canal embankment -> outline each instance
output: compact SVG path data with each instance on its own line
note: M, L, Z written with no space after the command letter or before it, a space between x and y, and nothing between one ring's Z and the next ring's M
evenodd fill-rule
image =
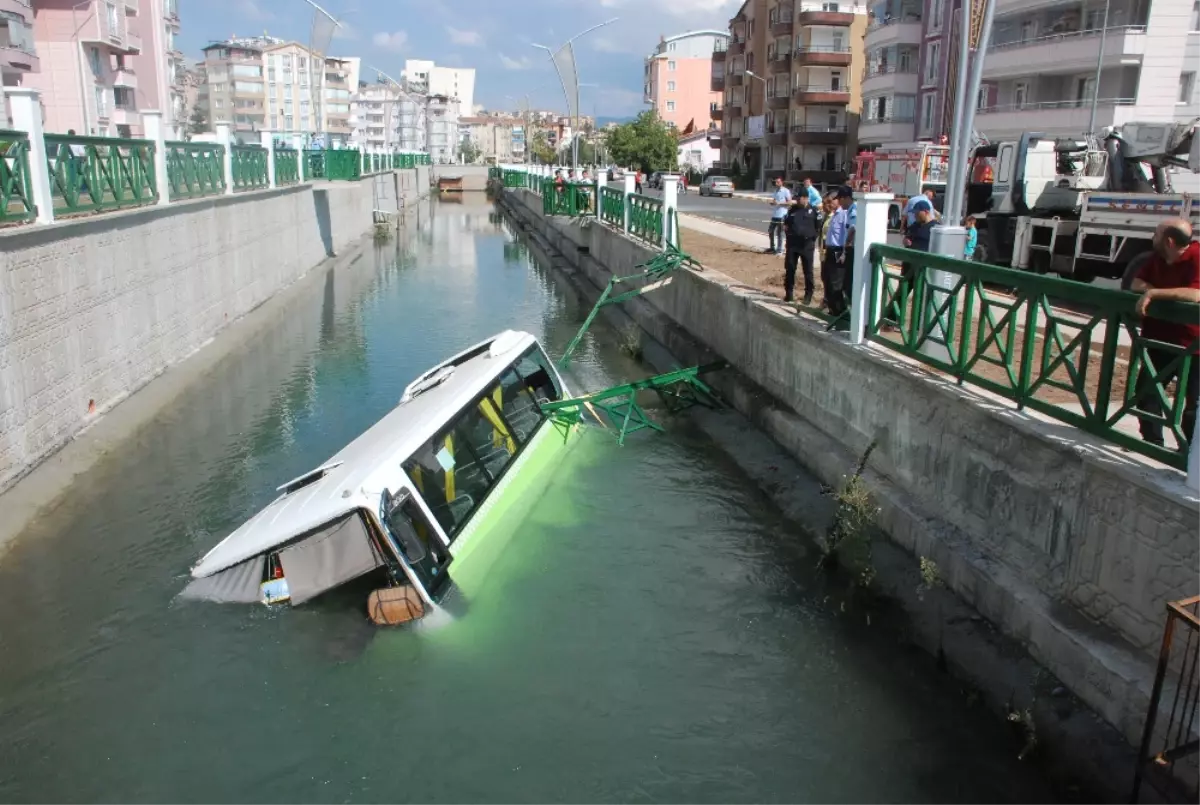
M0 493L6 490L153 381L202 349L215 361L222 349L236 345L237 338L213 339L321 266L328 267L360 249L378 211L393 217L429 194L429 167L383 172L356 182L307 184L154 206L0 232ZM6 494L4 532L13 532L64 483L63 467L73 467L66 477L87 467L95 445L64 461L50 484L35 483L24 504ZM170 400L170 383L129 410L112 429L121 434Z
M1046 749L1121 798L1132 775L1132 749L1140 738L1154 675L1153 659L1161 636L1164 603L1190 594L1197 564L1197 505L1180 476L1112 458L1082 433L1014 411L876 349L852 346L839 335L761 292L708 269L677 272L668 285L624 304L624 313L682 362L729 361L733 370L712 376L713 383L732 405L819 481L836 488L872 442L876 445L864 476L879 507L879 524L887 539L876 552L877 587L910 612L913 628L927 646L1006 714L1030 711ZM540 196L509 188L499 202L552 256L552 263L599 292L612 276L631 276L655 251L595 221L543 216ZM791 480L775 464L749 471L786 510ZM917 594L921 559L936 565L944 595ZM731 454L737 461L742 445L730 443Z

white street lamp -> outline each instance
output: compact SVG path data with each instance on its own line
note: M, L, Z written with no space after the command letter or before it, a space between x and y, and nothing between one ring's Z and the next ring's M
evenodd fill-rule
M574 57L572 51L572 66L574 74L574 103L572 103L572 94L567 85L566 79L555 60L555 52L548 47L534 43L533 46L546 51L558 74L568 106L568 112L574 110L573 121L573 131L576 135L573 140L572 168L578 168L578 140L577 136L578 124L579 89L578 70L574 63ZM569 39L559 48L559 52L571 46L574 41L591 32L617 21L620 18L614 17L591 27L577 34Z

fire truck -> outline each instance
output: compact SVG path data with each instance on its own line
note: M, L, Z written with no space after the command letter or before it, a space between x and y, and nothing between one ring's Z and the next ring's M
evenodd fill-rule
M950 150L948 146L925 142L884 145L872 152L863 152L856 157L853 185L857 190L865 182L871 192L890 192L896 197L889 208L888 223L890 229L899 228L904 207L911 197L932 188L935 192L934 207L941 210L947 180Z

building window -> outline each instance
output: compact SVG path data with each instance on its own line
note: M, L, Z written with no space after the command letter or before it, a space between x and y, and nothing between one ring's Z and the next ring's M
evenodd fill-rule
M932 12L930 21L929 30L932 32L940 31L943 23L944 9L943 0L933 0L931 7Z
M675 42L671 42L668 46L668 50L671 51L675 51L676 49L676 44Z
M99 76L101 72L101 59L99 49L95 47L88 48L88 56L90 68L95 76Z
M1200 31L1200 0L1196 0L1193 4L1191 15L1190 31Z
M119 19L116 5L110 2L106 4L108 28L108 32L111 37L118 37L120 32Z
M1180 91L1178 101L1181 105L1190 103L1192 98L1195 80L1195 72L1183 72L1180 77Z
M1015 84L1013 93L1014 103L1014 107L1018 110L1024 109L1028 99L1028 93L1029 89L1028 84L1022 82Z
M667 101L666 107L668 112L674 112L676 106L674 101Z
M108 118L108 109L107 94L104 88L98 86L94 88L95 94L95 99L97 111L98 118Z
M924 80L926 85L930 85L936 83L940 66L940 42L932 42L929 47Z
M932 132L936 96L933 94L926 94L922 100L922 132L927 133Z
M828 12L839 12L839 3L835 2L824 2L822 5L822 10Z
M672 72L676 70L676 62L673 60L669 60L667 64L668 71Z
M676 83L673 81L667 81L667 91L672 92L676 91Z

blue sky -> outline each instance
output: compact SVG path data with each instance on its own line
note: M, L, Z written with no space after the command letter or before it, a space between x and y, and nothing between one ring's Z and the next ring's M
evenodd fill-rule
M561 87L544 51L533 48L531 42L554 47L590 26L617 16L617 21L576 42L576 55L581 83L598 85L581 89L581 113L608 116L631 115L646 107L642 104L642 58L652 50L659 37L704 28L724 29L740 0L447 0L428 2L413 0L316 0L345 24L330 53L363 58L365 80L375 77L365 66L369 64L397 77L406 58L432 59L439 64L476 68L476 102L498 108L515 108L505 96L529 95L535 108L564 109ZM302 0L183 0L179 3L182 28L180 40L189 61L201 58L200 49L214 39L263 33L307 43L312 20L312 9Z

